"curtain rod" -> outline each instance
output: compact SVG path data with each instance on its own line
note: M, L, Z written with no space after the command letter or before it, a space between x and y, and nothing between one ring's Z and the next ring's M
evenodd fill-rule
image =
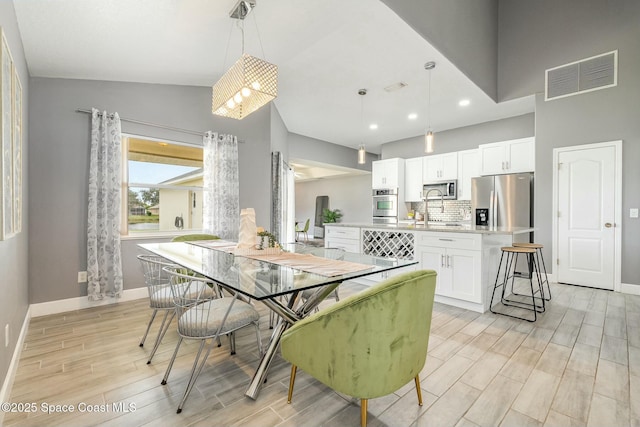
M173 131L195 135L202 136L207 132L200 132L187 129L180 128L163 125L147 122L131 119L120 117L120 120L132 123L144 125ZM75 111L78 113L92 114L92 111L84 109L76 109ZM238 143L244 143L244 140L238 140ZM102 115L102 111L97 114Z

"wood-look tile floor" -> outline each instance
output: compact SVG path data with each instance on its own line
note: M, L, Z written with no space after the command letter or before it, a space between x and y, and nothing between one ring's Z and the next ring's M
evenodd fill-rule
M412 382L391 395L369 401L369 426L640 426L640 297L592 289L552 284L553 299L535 324L489 313L480 314L440 304L435 304L427 361L421 376L424 404L419 408ZM143 349L138 344L151 313L146 300L136 301L31 319L11 395L11 402L36 404L36 413L5 413L4 426L87 426L98 425L131 426L332 426L359 425L359 401L337 394L300 371L292 404L285 403L290 366L278 356L273 362L267 381L256 401L244 397L244 392L258 361L253 329L238 332L236 356L229 356L228 343L214 350L181 414L175 414L198 343L192 342L182 348L166 387L159 384L178 337L172 327L150 365L145 364L154 339L152 335ZM63 406L48 414L43 412L44 405L74 405L75 412L63 412ZM263 341L268 341L268 311L262 306ZM363 289L358 285L346 282L341 289L343 295ZM88 405L94 412L81 411L80 404Z

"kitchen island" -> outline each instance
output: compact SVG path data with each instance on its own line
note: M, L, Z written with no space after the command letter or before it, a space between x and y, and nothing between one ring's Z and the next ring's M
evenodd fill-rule
M525 227L488 227L462 223L448 224L409 224L338 223L325 225L325 247L337 247L352 252L360 252L376 256L417 260L419 264L408 269L432 269L438 273L435 301L483 313L488 310L501 253L500 248L516 242L528 241L533 228ZM371 284L388 278L390 273L371 277L365 284ZM397 270L392 274L398 274L402 272Z

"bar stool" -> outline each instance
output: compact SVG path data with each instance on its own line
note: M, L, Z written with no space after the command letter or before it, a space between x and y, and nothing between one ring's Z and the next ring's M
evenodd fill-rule
M490 305L490 311L495 314L499 314L532 322L537 321L537 313L541 313L545 311L545 302L540 273L537 260L535 256L537 249L525 247L501 247L502 252ZM529 298L529 295L523 294L518 294L514 292L514 285L516 276L514 271L520 254L525 254L529 268L529 278L531 303L508 298L505 294L510 278L511 280L511 294ZM531 311L533 312L533 319L518 316L511 314L494 311L493 307L493 303L496 291L500 287L502 287L500 301L503 305ZM537 289L535 291L533 281L534 273L538 280ZM500 274L504 260L504 268L503 279L500 283ZM541 305L537 304L535 300L539 300ZM539 292L540 296L536 296Z
M515 247L519 247L532 248L536 250L535 256L539 267L542 265L543 272L544 276L544 280L541 281L543 291L544 291L544 283L546 283L548 292L549 293L545 296L543 292L544 299L547 301L551 301L551 294L550 287L547 274L546 267L542 253L543 245L536 243L529 243L524 242L520 243L513 243L512 246Z

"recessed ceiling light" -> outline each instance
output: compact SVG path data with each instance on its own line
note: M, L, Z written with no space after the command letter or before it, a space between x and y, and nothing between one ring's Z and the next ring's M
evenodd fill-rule
M419 116L415 113L412 113L408 115L408 119L413 120L414 120Z
M375 124L372 124L368 127L372 130L378 129L378 125L374 123Z
M460 101L459 102L459 106L466 106L470 105L470 100L468 99L464 99Z

